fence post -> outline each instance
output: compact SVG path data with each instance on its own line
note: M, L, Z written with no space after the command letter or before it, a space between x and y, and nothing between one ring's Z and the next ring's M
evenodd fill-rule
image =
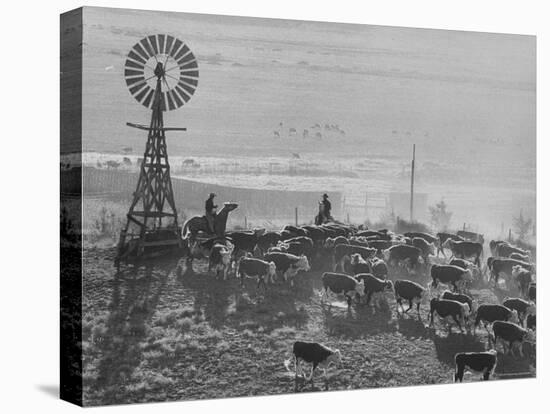
M298 207L295 207L295 225L297 228L298 224Z
M350 219L349 212L347 212L347 223L349 224L350 223Z
M464 221L463 226L463 231L467 230L466 229L466 224Z
M247 216L244 216L244 226L245 230L248 229Z
M512 241L512 233L511 228L509 228L508 237L508 241Z

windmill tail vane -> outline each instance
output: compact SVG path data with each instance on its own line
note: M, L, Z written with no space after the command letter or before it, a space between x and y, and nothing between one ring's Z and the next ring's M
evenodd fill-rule
M119 264L121 259L127 259L131 256L139 258L151 250L158 251L160 247L174 247L179 245L178 218L170 174L165 131L183 131L187 129L178 127L164 128L163 111L176 109L187 103L198 85L198 67L195 56L183 42L169 35L160 34L146 37L136 44L128 54L125 69L125 78L129 91L137 101L152 111L149 126L127 122L130 127L148 131L146 144L138 181L128 213L126 226L121 232L119 243L119 251L115 265ZM130 226L137 227L137 232L130 234Z

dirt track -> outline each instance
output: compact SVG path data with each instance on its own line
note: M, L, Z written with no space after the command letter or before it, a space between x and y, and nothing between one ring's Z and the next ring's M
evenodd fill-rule
M258 295L252 280L243 291L236 280L219 281L205 274L205 263L195 262L195 274L177 275L175 261L166 261L136 270L128 269L116 275L112 259L115 251L106 249L89 249L84 252L83 346L84 350L84 402L88 405L259 395L322 390L334 390L445 383L452 382L455 352L483 350L487 345L487 335L479 330L476 336L459 334L456 327L450 335L440 322L436 322L436 331L427 328L427 303L422 304L421 320L412 312L406 316L396 316L394 299L388 296L388 305L375 315L367 306L355 306L349 313L343 303L334 303L331 309L320 304L320 271L301 275L295 288L281 285L270 286L265 295ZM318 376L313 386L294 381L294 375L286 371L283 362L289 357L291 344L298 339L318 341L341 350L343 357L342 367L330 369L327 383ZM496 376L534 376L535 350L527 344L524 348L527 356L522 359L499 354ZM482 302L497 302L497 297L489 290L471 291ZM478 380L478 375L471 375L464 380Z

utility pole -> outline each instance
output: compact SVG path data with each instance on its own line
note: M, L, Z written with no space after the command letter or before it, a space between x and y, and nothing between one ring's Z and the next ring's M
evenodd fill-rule
M415 163L415 144L413 144L413 154L411 166L411 179L410 200L410 220L412 223L413 219L413 215L414 195L414 183Z

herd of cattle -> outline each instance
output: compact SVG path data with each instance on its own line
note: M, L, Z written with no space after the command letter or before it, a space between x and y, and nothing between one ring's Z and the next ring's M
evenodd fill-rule
M504 352L523 356L523 342L535 342L536 316L536 294L535 267L530 252L505 241L489 241L490 257L482 261L485 242L482 235L465 231L433 235L421 232L397 234L387 230L372 230L345 224L330 223L321 225L287 226L282 231L235 231L226 233L226 237L193 242L187 253L187 266L192 269L193 259L208 258L209 271L225 280L233 273L243 285L248 277L257 280L257 289L267 289L269 284L288 283L292 287L298 280L299 274L314 269L321 272L322 291L321 302L324 306L330 296L336 295L345 297L349 310L355 303L370 305L375 311L388 293L394 296L398 314L405 314L415 307L419 316L422 303L429 304L430 326L434 326L434 314L448 323L449 333L455 324L461 332L474 334L481 323L489 335L489 352L458 353L455 358L456 366L455 381L462 381L465 368L482 373L483 379L488 380L497 363L496 347L500 340ZM296 376L300 370L300 360L312 363L311 380L316 366L326 368L330 363L341 361L340 352L317 343L296 342L293 348ZM470 295L470 288L476 286L496 289L511 294L501 304L479 303ZM425 275L431 279L428 284L421 285ZM440 286L448 288L441 293Z

